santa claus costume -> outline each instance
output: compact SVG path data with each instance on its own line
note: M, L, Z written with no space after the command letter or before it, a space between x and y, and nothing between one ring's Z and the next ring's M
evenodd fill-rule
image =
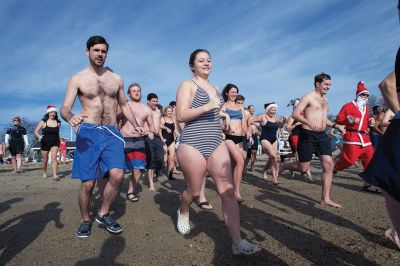
M335 170L339 171L354 165L357 159L361 161L364 169L368 166L374 154L373 146L372 147L368 130L370 120L369 112L367 104L369 95L368 89L365 86L363 81L360 81L357 86L356 96L355 100L344 105L336 118L336 124L345 125L346 132L343 137L343 154L341 158L339 158L335 165Z

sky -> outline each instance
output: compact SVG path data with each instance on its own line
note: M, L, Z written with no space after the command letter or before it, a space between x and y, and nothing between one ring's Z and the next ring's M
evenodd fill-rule
M299 97L312 90L314 76L322 71L332 76L332 86L327 96L330 107L329 114L337 114L342 105L354 99L357 82L363 79L370 93L379 95L378 83L394 68L394 60L399 44L399 23L396 0L377 1L317 0L280 1L252 0L245 1L181 0L158 1L118 0L111 1L11 0L0 0L0 54L2 62L0 66L0 125L9 125L13 116L18 115L30 121L39 121L46 111L47 104L61 108L69 78L88 65L86 42L91 35L103 35L110 45L106 64L123 77L126 89L131 82L140 82L144 99L149 92L157 92L160 104L165 105L174 100L177 89L182 81L193 77L188 65L190 53L197 48L204 48L210 51L213 65L210 81L221 89L229 82L237 85L240 93L246 97L245 105L254 104L258 113L262 112L264 103L274 101L279 105L278 114L289 115L292 109L286 106L291 99ZM81 110L78 98L73 111ZM70 131L63 122L65 133Z

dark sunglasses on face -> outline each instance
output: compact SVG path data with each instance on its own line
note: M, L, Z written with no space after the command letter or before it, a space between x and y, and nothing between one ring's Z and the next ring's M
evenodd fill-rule
M367 97L369 97L369 94L363 93L361 94L360 95L360 96Z

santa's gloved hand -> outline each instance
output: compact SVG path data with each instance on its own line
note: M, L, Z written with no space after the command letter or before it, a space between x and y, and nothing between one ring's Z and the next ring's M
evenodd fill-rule
M349 123L352 124L355 122L355 118L351 115L349 115L346 117Z

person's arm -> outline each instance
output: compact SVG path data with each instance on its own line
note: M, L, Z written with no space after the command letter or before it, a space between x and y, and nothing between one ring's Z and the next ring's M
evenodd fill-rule
M384 117L384 113L382 112L380 113L379 113L375 120L375 123L373 129L374 131L379 133L379 134L383 135L384 133L381 129L381 123Z
M147 107L146 109L148 113L146 120L149 130L149 133L154 134L155 129L154 128L154 124L153 115L151 109Z
M23 137L25 146L25 150L29 145L28 138L26 134L23 135Z
M194 119L205 113L217 108L219 108L220 104L220 100L217 96L213 98L206 104L202 106L195 108L190 108L191 100L191 84L185 80L181 85L177 92L176 99L176 108L177 118L179 122L185 123Z
M160 122L160 128L161 130L165 130L169 133L170 133L170 129L169 128L165 126L165 118L163 117L161 117Z
M40 141L43 137L44 136L39 134L39 130L41 130L42 129L44 124L43 120L41 120L36 127L34 131L34 133L35 137L39 139Z
M394 115L394 114L389 108L385 113L383 118L381 122L381 126L386 126L386 127L390 125L390 120Z
M72 77L69 82L64 100L64 102L61 108L61 114L62 118L66 121L72 126L74 127L78 125L82 122L83 122L83 116L80 114L73 114L72 112L72 108L76 99L78 91L78 83L76 79L78 79L76 77Z
M10 136L8 132L5 134L5 144L7 148L9 146L9 142Z
M296 108L294 110L292 114L292 117L296 120L308 126L313 130L320 130L320 125L317 125L307 120L302 114L309 103L309 97L311 97L307 94L308 95L303 96L300 101Z
M397 94L396 85L396 79L395 72L391 72L379 85L379 87L381 91L383 97L385 101L393 112L396 113L400 111L400 106Z
M326 121L326 125L329 127L333 127L331 128L339 130L342 134L345 134L346 130L345 129L345 125L340 125L333 122L327 118Z
M174 136L177 137L180 135L179 132L179 126L177 121L173 116L174 128Z

